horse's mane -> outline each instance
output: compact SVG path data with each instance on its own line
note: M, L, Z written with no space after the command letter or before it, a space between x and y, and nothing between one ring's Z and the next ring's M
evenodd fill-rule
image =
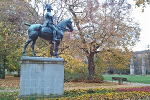
M69 20L67 19L62 21L56 26L60 27L64 26L64 24ZM65 26L66 26L66 25L65 24Z

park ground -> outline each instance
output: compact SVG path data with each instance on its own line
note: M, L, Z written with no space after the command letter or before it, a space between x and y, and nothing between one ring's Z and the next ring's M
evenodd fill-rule
M74 100L78 100L78 98L82 99L93 100L100 100L96 98L99 98L102 100L119 100L121 99L119 98L124 98L120 100L130 100L132 100L127 98L133 98L133 100L150 100L150 85L149 80L150 80L150 76L143 76L137 75L133 76L127 75L103 75L105 80L104 83L93 83L75 82L70 82L64 83L64 96L66 97L61 97L61 99L59 100L71 100L73 99L71 98L76 98L72 100ZM20 78L18 77L10 76L6 76L6 78L4 79L0 79L0 100L4 100L8 99L13 100L17 98L18 94L19 96ZM118 85L118 82L112 82L111 76L112 77L122 77L126 78L131 81L131 84L127 82L125 82L121 85ZM126 89L122 91L127 91L125 90L129 88L131 87L133 88L129 90L136 90L137 92L131 92L133 91L127 92L120 92L116 90L111 90L114 89ZM142 92L138 92L139 89L140 91L142 88ZM50 100L46 98L42 100L48 100ZM144 88L143 86L149 86ZM141 99L143 98L149 98L147 99ZM40 100L42 99L34 99L36 100ZM19 99L17 99L17 100L21 100ZM136 82L134 81L137 80ZM103 99L100 98L105 98ZM126 98L128 99L123 99ZM92 98L94 99L91 99Z
M149 75L145 76L137 75L133 76L127 75L103 75L104 79L105 79L104 83L92 83L76 82L70 82L64 83L64 90L79 89L84 89L99 88L117 88L130 87L143 86L147 85L146 86L148 85L149 87L150 83L150 77ZM18 90L20 87L20 77L8 76L7 75L5 79L0 79L0 91L5 90ZM122 77L127 78L130 82L131 80L131 84L127 83L129 82L124 82L124 84L120 85L119 86L116 80L116 82L112 82L111 76L112 77ZM143 85L140 84L144 83L143 84Z

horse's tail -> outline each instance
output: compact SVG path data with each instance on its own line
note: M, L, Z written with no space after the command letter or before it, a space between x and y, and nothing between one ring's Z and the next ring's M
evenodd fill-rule
M32 25L28 23L24 23L25 25L30 26Z

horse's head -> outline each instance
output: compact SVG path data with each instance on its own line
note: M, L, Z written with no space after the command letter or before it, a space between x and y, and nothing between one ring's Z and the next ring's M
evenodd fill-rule
M73 26L72 25L71 18L69 18L67 22L67 26L72 33L73 30Z
M66 27L68 27L70 29L68 30L72 32L73 30L72 21L71 23L71 18L64 20L60 22L57 26L58 28L59 26L59 30L60 28L63 32L66 31Z

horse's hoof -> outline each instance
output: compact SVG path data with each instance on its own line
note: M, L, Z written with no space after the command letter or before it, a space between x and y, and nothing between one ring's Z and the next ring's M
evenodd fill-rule
M36 54L35 57L38 57Z
M25 54L23 54L23 56L28 56Z
M58 56L54 57L57 58L61 58Z

